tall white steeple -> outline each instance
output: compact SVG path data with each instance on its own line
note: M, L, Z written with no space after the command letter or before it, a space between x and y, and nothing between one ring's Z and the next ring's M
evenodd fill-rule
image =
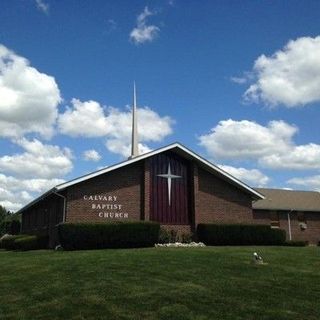
M138 137L137 118L137 112L136 93L136 88L135 83L134 81L133 96L132 116L132 135L131 150L131 154L130 159L135 157L139 155L138 146Z

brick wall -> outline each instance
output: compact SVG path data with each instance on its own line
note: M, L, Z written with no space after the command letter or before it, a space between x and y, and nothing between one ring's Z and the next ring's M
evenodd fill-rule
M259 224L270 225L271 222L270 217L270 212L266 210L254 210L253 208L253 216L254 224Z
M140 220L142 213L142 208L141 204L144 197L143 192L144 166L144 162L142 161L112 171L69 187L67 191L67 205L66 222L102 222ZM94 199L89 197L97 197Z
M317 244L320 240L320 212L304 212L305 222L306 220L307 229L303 230L300 227L298 219L298 212L291 212L290 215L292 240L296 240L309 241L310 244ZM270 211L266 210L254 210L253 216L254 216L255 223L261 223L265 224L270 225ZM289 239L288 212L280 211L279 214L279 227L286 231L286 237L288 241Z
M304 214L306 222L307 228L308 229L302 230L301 229L299 225L299 221L297 219L297 214L294 214L291 218L291 223L292 239L295 240L300 240L309 241L309 243L314 244L318 244L320 240L320 213L318 212L305 212Z
M144 164L144 200L144 208L143 212L144 218L147 222L148 221L150 220L150 185L151 181L150 176L150 159L145 159Z
M219 178L194 165L194 173L195 213L195 225L202 223L253 223L252 208L251 203L252 201L251 196L230 184Z

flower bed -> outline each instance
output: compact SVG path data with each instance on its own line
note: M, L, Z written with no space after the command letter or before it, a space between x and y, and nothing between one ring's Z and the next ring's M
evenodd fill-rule
M186 243L176 242L174 243L156 244L155 243L155 247L187 247L205 247L205 244L201 242L195 243L197 242Z

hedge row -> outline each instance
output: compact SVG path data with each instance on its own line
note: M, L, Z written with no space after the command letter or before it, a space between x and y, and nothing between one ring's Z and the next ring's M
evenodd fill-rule
M118 248L148 247L152 246L159 241L159 233L160 227L159 223L149 222L117 222L113 223L66 223L58 225L58 231L60 243L64 249L69 250L89 249ZM199 224L197 230L197 235L199 240L207 245L285 245L285 231L280 229L272 229L267 225L215 224ZM8 235L2 239L0 245L7 250L34 250L47 248L48 240L48 236L12 235ZM287 242L286 245L302 245L302 242Z
M147 222L116 222L114 223L66 223L58 225L58 230L60 243L64 249L68 250L91 249L114 248L148 247L153 246L158 240L160 227L159 223Z
M273 229L266 225L253 225L231 224L199 224L197 230L198 239L203 242L207 245L282 245L285 243L286 235L284 230L278 229Z
M27 236L25 235L5 235L1 240L1 248L3 249L10 250L14 250L16 249L15 244L15 240L16 240L22 237Z
M32 250L47 249L48 247L48 236L41 236L29 235L31 236L27 236L19 238L15 240L16 249L18 250L25 251Z
M290 240L286 241L284 245L286 246L297 247L303 247L308 246L309 242L308 241L298 240Z
M1 248L8 250L20 250L24 251L31 250L45 249L48 248L48 236L25 235L22 234L20 235L9 235L4 237L1 241Z

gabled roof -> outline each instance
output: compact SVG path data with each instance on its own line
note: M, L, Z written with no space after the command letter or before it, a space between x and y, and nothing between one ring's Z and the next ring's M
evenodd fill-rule
M268 210L301 211L305 211L320 212L320 193L315 191L301 191L291 190L277 189L257 188L256 190L264 195L265 195L265 199L259 200L253 203L253 209Z
M178 154L187 159L195 161L203 168L213 174L217 176L239 188L245 192L249 194L255 199L263 199L264 197L260 192L250 187L215 165L200 156L184 146L179 143L174 143L169 145L152 151L138 156L136 157L119 163L102 169L80 177L58 185L50 190L27 205L17 212L21 212L42 199L48 195L57 192L62 191L71 186L93 178L120 168L137 162L161 153L167 151L173 151Z
M59 191L73 185L117 169L150 157L155 155L169 150L174 151L179 154L183 157L188 159L197 161L201 165L212 173L214 173L220 176L225 180L239 187L245 191L251 194L256 198L263 199L264 197L257 191L247 185L226 172L217 166L214 165L184 146L179 143L175 143L155 150L117 164L83 176L62 184L56 186L56 190Z

